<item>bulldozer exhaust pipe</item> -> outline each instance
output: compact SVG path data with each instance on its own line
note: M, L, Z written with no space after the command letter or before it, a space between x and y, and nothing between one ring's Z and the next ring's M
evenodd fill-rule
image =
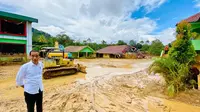
M64 58L64 49L63 51L63 60Z

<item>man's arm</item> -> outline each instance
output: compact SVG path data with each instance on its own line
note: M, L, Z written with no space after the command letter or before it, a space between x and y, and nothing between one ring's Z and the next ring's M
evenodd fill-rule
M20 69L17 74L16 78L16 82L17 86L23 87L24 89L24 82L23 82L25 74L25 66L21 66L23 67L20 67Z

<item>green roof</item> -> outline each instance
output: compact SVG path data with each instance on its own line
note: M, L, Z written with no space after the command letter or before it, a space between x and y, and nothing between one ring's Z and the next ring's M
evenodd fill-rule
M34 22L38 23L38 19L33 18L29 17L16 14L6 12L0 11L0 18L12 19L17 20L23 21Z
M200 40L192 40L192 44L193 44L195 50L200 50Z

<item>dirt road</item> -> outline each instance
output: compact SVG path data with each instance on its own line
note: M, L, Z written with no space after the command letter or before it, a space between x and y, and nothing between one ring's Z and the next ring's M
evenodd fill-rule
M190 91L187 93L182 93L178 96L170 100L164 93L164 82L161 76L155 75L148 75L144 69L148 67L152 62L152 60L132 60L104 59L93 59L91 60L77 60L75 61L83 64L87 66L87 73L86 75L79 73L75 75L61 77L43 81L45 89L44 94L44 111L47 112L114 112L167 112L171 111L176 112L200 112L200 104L199 91ZM14 66L1 66L0 71L0 76L2 77L0 80L0 112L8 112L12 111L17 112L25 112L26 110L23 93L23 89L15 87L15 77L16 73L20 66L16 65Z

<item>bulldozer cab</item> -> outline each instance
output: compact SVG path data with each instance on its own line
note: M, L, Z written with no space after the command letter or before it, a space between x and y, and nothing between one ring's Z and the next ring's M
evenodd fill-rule
M55 50L55 47L42 47L40 51L39 52L40 57L43 58L47 57L48 52L51 52Z

